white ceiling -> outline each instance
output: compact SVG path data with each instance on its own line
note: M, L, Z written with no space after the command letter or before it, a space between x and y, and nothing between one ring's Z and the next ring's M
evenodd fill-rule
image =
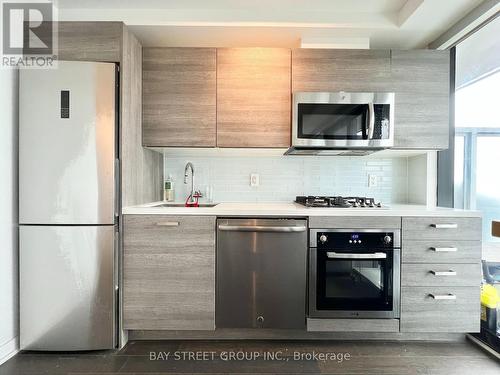
M124 21L146 46L270 46L295 47L300 45L301 40L314 40L314 44L337 45L339 40L369 40L371 48L424 48L483 0L185 0L179 1L163 0L58 0L59 19L71 21Z

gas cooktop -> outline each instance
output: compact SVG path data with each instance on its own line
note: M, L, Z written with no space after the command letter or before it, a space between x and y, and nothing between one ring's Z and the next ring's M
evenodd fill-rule
M353 197L331 196L297 196L295 202L299 204L303 205L307 207L319 207L342 208L386 208L380 202L376 203L374 198L360 197Z

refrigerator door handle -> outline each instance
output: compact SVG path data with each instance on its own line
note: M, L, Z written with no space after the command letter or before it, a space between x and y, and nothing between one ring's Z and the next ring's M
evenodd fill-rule
M120 215L120 160L119 158L115 158L114 167L114 174L115 178L114 185L114 212L116 218Z

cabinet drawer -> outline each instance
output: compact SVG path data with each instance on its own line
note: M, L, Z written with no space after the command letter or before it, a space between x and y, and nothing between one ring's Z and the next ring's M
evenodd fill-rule
M401 332L479 332L480 318L480 286L475 287L402 287L401 294L401 317L400 322ZM431 294L438 298L444 296L455 299L434 299Z
M432 263L428 264L403 264L401 274L401 286L479 286L481 282L481 269L479 263L471 264L441 264Z
M215 216L181 216L159 215L124 215L124 226L126 229L124 235L124 240L128 246L127 248L129 253L136 251L142 252L162 252L166 249L174 249L180 251L187 248L210 246L215 246Z
M353 228L376 229L380 228L383 229L397 229L401 228L401 217L360 217L352 216L354 217L342 216L311 216L309 219L309 228Z
M402 244L402 263L476 263L480 261L481 257L481 241L435 240L413 240L403 239Z
M481 218L447 217L404 217L402 220L402 237L404 240L409 239L415 239L419 240L424 239L453 240L481 240Z

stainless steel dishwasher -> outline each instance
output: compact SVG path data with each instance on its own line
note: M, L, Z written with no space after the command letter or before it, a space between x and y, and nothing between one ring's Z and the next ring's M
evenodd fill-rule
M300 219L219 219L217 227L217 285L216 324L217 328L258 328L281 329L305 329L306 297L307 221Z

